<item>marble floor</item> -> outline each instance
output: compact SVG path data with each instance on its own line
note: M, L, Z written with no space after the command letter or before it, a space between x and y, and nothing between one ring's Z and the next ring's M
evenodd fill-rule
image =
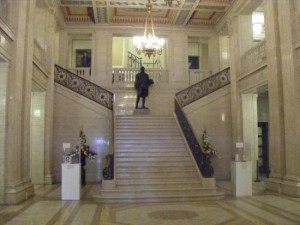
M125 204L120 205L116 204L110 204L104 205L94 202L92 196L100 188L99 185L93 184L84 186L82 190L83 195L81 201L61 201L60 196L61 190L59 185L44 186L36 187L36 195L23 203L18 205L8 206L0 206L0 224L11 225L100 225L247 225L260 224L293 225L300 224L300 198L294 198L266 191L263 183L254 183L253 196L236 198L231 195L230 186L230 182L218 182L218 187L226 191L226 200L218 201L185 202L169 203Z

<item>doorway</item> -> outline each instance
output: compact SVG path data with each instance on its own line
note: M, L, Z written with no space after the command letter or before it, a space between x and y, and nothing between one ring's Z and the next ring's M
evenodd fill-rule
M31 175L32 183L36 185L45 183L45 152L45 111L46 93L43 89L33 82L32 88L31 99L31 119L30 126L31 126L30 133L30 147L31 169Z
M268 93L269 92L265 91L258 94L257 103L258 125L257 123L258 131L258 167L259 169L258 174L261 179L266 178L268 178L270 173L269 162L269 142L268 144L269 136L269 129L268 131L269 123L269 108Z

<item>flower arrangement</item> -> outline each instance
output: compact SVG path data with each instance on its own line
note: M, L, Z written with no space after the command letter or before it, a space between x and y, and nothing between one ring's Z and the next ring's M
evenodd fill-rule
M204 128L204 131L202 135L202 150L205 155L210 156L215 156L219 158L220 158L218 151L213 147L210 141L209 135L208 135L206 130Z
M79 141L79 144L75 146L74 150L70 152L67 156L72 157L76 156L80 154L81 154L82 159L84 156L84 158L88 157L91 160L95 160L96 154L96 153L90 150L90 145L89 147L86 143L86 136L82 130L80 130L79 138L78 143Z

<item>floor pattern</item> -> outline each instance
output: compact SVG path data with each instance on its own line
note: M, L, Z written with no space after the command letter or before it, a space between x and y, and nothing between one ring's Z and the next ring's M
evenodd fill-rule
M60 200L61 189L59 185L40 186L36 188L34 197L20 204L11 206L0 205L0 224L11 225L259 225L269 224L282 225L300 225L300 199L265 191L263 183L254 183L253 196L236 198L231 195L230 186L230 182L218 182L218 187L227 193L225 200L219 201L186 202L168 203L126 204L108 204L102 205L93 201L93 195L100 188L99 185L93 184L84 186L82 190L82 200L78 201L64 201Z

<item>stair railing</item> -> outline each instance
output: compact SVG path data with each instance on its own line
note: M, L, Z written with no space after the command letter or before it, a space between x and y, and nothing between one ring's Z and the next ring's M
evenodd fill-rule
M55 64L54 77L55 82L81 95L105 107L110 110L113 110L113 93L87 80Z
M210 157L206 154L203 151L191 126L183 109L183 107L188 105L197 100L229 84L230 84L230 67L223 70L179 92L175 96L175 114L182 131L188 144L193 156L202 175L204 177L208 178L213 176L214 170L212 166L210 161Z
M194 158L201 173L203 177L207 178L212 177L214 172L212 167L210 163L210 160L208 156L204 154L191 126L190 125L188 120L182 108L179 103L177 98L175 96L175 114L177 118L179 124L187 142Z
M225 69L201 81L175 94L178 102L181 107L184 107L201 98L229 84L230 84L230 69L229 67Z
M128 51L128 67L133 68L140 68L142 65L142 57L139 57L132 53Z

